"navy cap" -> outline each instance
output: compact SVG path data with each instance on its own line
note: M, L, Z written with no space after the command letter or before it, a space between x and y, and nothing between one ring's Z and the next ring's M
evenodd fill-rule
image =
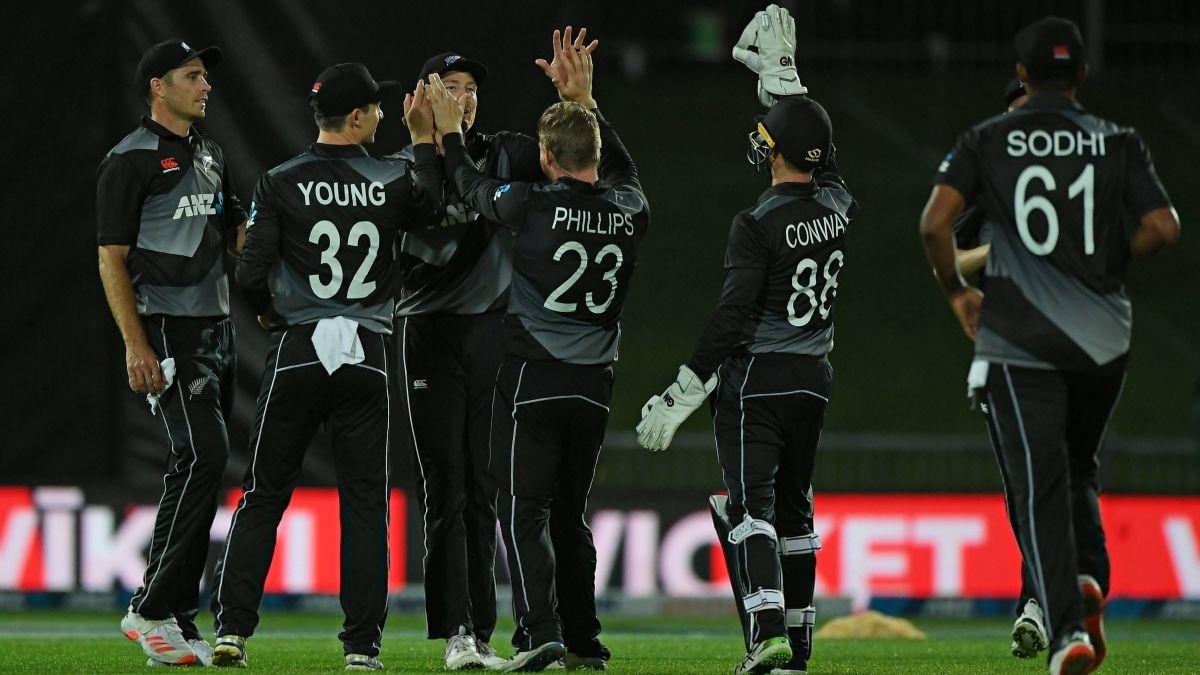
M1042 81L1059 79L1074 80L1080 68L1086 65L1083 49L1083 40L1078 26L1070 20L1049 15L1022 29L1016 36L1015 43L1019 61L1026 69L1031 80Z
M759 125L759 130L771 149L781 154L787 162L801 169L815 169L827 160L831 149L832 127L828 114L820 104L806 96L781 97L770 109Z
M430 74L435 73L441 75L453 71L469 73L474 79L477 85L481 86L488 75L488 68L482 62L464 57L456 53L446 52L432 57L425 62L419 74L419 79L427 81Z
M142 91L149 90L149 79L162 78L168 72L195 58L199 58L207 69L214 67L222 61L223 55L219 48L212 46L196 50L182 39L173 39L158 43L145 52L140 60L135 73L135 84Z
M310 90L309 101L313 109L322 115L333 117L349 114L354 109L381 102L385 96L404 91L401 85L398 81L376 82L362 63L341 63L328 68L320 74Z

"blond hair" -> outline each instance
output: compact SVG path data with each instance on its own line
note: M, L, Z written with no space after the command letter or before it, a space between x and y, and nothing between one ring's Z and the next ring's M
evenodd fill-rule
M539 142L551 152L559 166L568 171L576 171L598 164L601 144L597 118L581 104L574 102L559 102L546 109L539 119L537 127Z

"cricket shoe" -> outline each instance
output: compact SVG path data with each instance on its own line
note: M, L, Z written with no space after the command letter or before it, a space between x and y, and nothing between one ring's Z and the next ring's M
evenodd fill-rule
M121 630L128 639L138 643L150 660L169 665L180 666L196 664L197 657L183 635L174 617L162 620L154 620L146 619L130 610L121 621Z
M1044 617L1043 610L1035 599L1029 599L1023 608L1021 615L1016 619L1012 631L1012 640L1010 651L1013 656L1024 659L1032 658L1047 647L1048 640L1044 627Z
M380 671L384 669L382 662L375 656L370 656L359 654L345 654L345 670L350 671Z
M234 635L219 636L213 649L212 665L218 667L228 667L245 668L249 665L246 653L246 638Z
M465 670L475 670L484 669L485 665L478 652L474 637L460 631L460 634L448 638L444 651L444 659L445 669L450 671Z
M1095 578L1089 575L1079 575L1078 580L1083 602L1083 622L1088 634L1095 656L1093 664L1089 672L1098 668L1106 655L1107 649L1103 618L1104 597L1100 586Z
M1083 675L1091 671L1095 662L1095 653L1086 633L1076 630L1051 657L1049 661L1049 675Z
M212 666L213 648L204 639L191 639L187 641L191 647L197 658L196 662L189 665L204 667ZM171 667L171 664L164 663L147 658L146 667Z
M498 655L488 642L479 640L477 637L475 640L475 650L486 669L493 670L503 670L508 660Z
M777 668L783 667L791 661L793 654L789 639L785 637L777 637L768 639L756 644L741 662L734 670L735 675L743 673L768 673Z
M565 646L560 642L548 642L527 651L517 651L504 667L506 672L531 672L542 671L552 664L557 662L565 657L566 651Z
M607 667L607 656L582 656L568 651L562 660L566 670L581 670L604 671Z

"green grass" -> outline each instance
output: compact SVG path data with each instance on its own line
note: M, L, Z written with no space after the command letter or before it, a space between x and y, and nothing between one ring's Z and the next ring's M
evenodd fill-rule
M1007 622L999 620L919 619L914 623L928 634L929 640L818 640L811 673L1044 673L1043 661L1019 661L1008 656ZM0 672L147 672L139 650L118 634L119 613L107 614L29 611L18 613L0 613ZM728 673L740 657L740 641L734 620L725 618L607 618L604 639L614 653L611 671L621 673ZM257 672L333 672L341 669L338 616L269 613L264 617L257 636L248 643L251 669ZM1200 622L1154 621L1109 621L1110 653L1102 673L1194 673L1200 671ZM390 672L439 672L442 643L423 639L423 619L415 615L401 615L390 618L381 657ZM504 621L494 642L503 652L511 622Z

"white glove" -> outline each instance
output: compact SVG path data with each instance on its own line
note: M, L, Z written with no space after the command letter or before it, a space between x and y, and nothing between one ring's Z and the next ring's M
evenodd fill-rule
M642 447L655 452L665 450L671 442L676 431L689 415L703 403L716 386L718 377L714 374L706 382L702 382L691 369L685 365L680 367L677 379L660 395L652 396L642 408L642 419L636 429L638 433L638 442Z
M743 31L732 51L733 58L744 64L759 76L757 87L759 100L765 106L769 107L780 97L807 93L807 89L800 82L794 61L796 45L795 34L795 22L786 9L773 4L759 11Z

